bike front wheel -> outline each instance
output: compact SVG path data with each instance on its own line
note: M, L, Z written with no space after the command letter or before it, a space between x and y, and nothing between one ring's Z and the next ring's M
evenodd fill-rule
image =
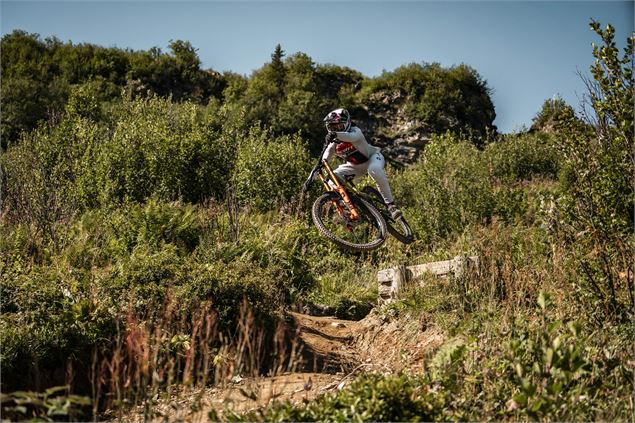
M387 230L385 221L380 212L365 200L355 197L350 197L361 216L356 221L351 218L349 209L338 193L334 192L327 192L318 198L314 203L312 209L312 218L320 233L338 246L351 251L368 251L379 247L385 240Z

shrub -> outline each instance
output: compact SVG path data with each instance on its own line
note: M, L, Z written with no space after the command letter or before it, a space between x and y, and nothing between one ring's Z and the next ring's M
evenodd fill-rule
M632 175L635 171L632 154L634 146L632 105L633 99L633 35L629 37L622 59L613 39L615 29L610 25L603 31L597 22L592 22L591 27L602 39L604 46L594 48L595 63L591 68L595 81L587 81L593 108L596 115L595 133L587 126L580 123L571 113L563 115L559 121L560 131L562 135L559 147L563 165L561 175L562 193L558 199L555 232L568 240L568 245L573 249L578 262L580 276L577 283L583 302L603 310L608 317L623 318L632 314L635 303L632 251L634 247L633 228L634 215Z
M310 172L311 160L300 138L296 136L292 137L287 136L275 137L268 131L253 127L246 138L239 143L234 178L239 201L243 204L250 206L259 211L271 210L283 202L290 201L294 195L298 194L304 181Z
M501 141L488 144L483 155L493 177L502 182L511 183L529 180L538 177L553 179L557 178L560 165L560 157L555 146L556 142L553 137L546 134L525 134L518 136L508 136Z
M250 260L237 260L231 263L220 263L193 264L188 278L174 291L184 306L195 304L204 299L211 301L212 306L218 314L218 323L221 330L233 333L241 315L241 307L245 301L260 323L271 327L280 313L284 304L284 296L275 278L270 269L256 266Z
M16 392L9 394L2 394L2 413L5 419L12 421L24 421L28 419L34 421L85 421L90 420L92 403L90 398L69 394L69 390L67 386L58 386L48 389L42 393L32 392Z
M324 395L304 406L294 406L289 403L279 404L264 411L247 413L245 418L234 414L228 417L233 421L273 421L277 422L288 421L433 421L441 417L441 408L444 398L440 395L436 395L423 387L417 380L404 375L386 376L368 374L360 377L346 389L334 394Z
M103 204L120 204L127 201L141 202L150 197L166 200L182 200L188 202L198 202L210 197L224 197L228 174L233 161L233 141L219 133L211 122L202 121L198 107L190 103L179 105L157 98L149 98L123 102L124 109L111 137L101 149L97 166L97 177Z
M447 135L433 139L417 163L396 177L393 183L397 199L404 202L407 207L406 215L411 222L420 239L427 243L441 239L460 232L468 225L487 221L492 215L494 208L494 196L487 169L480 160L480 152L473 146L464 142L457 142L453 136Z
M532 125L529 131L535 131L552 132L556 129L558 120L565 114L569 114L573 112L573 108L557 95L555 98L545 100L540 111L532 120Z
M130 306L134 315L145 316L151 320L157 317L161 307L167 300L168 291L176 286L181 285L188 277L188 268L185 264L185 260L178 255L175 246L167 244L156 250L152 250L143 245L134 248L129 257L123 257L118 261L116 266L103 274L100 279L99 285L102 297L116 310L125 310Z
M244 239L242 255L246 255L255 263L271 272L278 288L284 295L285 303L290 304L314 288L314 276L316 272L310 266L309 260L312 255L308 250L310 245L317 240L311 236L305 223L299 220L287 217L272 219L256 223L245 235L249 240Z
M90 366L92 352L105 346L114 332L113 318L92 294L89 287L88 273L61 266L36 267L10 272L2 272L0 291L3 299L2 328L0 333L2 337L3 389L22 389L34 386L42 387L66 383L65 372L59 372L70 362L78 373L87 372Z
M61 221L74 215L84 205L93 203L96 195L94 179L94 157L105 137L105 130L92 119L98 112L98 106L87 91L78 89L74 91L64 120L55 128L42 127L30 134L25 135L21 143L8 149L1 159L4 176L2 197L6 199L5 207L10 221L32 224L46 240L52 240L55 244L59 243ZM81 103L83 109L89 109L93 112L84 111L80 113L76 108Z
M114 250L112 257L124 256L130 252L138 245L151 250L157 250L166 244L173 244L182 255L192 252L198 244L203 230L203 224L195 206L176 202L164 203L152 199L142 205L132 205L112 213L110 218L109 225L122 249L117 255Z
M114 210L102 209L89 210L69 224L63 240L64 248L58 253L73 267L88 270L98 267L103 267L127 257L138 247L150 252L160 251L166 245L173 247L179 256L186 256L193 252L201 241L208 223L204 221L199 209L195 206L176 202L166 203L152 199L144 204L130 204Z

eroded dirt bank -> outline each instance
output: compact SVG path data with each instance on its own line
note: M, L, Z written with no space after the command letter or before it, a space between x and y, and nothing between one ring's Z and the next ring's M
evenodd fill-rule
M157 421L163 420L208 421L209 412L214 410L221 415L229 410L240 413L269 405L272 401L288 401L299 402L311 400L319 395L344 388L362 372L377 372L388 374L403 371L415 374L422 371L426 353L440 345L446 337L438 328L407 319L385 320L379 311L375 310L361 321L340 320L333 317L313 316L292 312L288 313L289 330L297 337L302 353L303 363L299 365L296 372L264 377L246 378L237 375L223 387L218 387L194 390L181 389L168 399L160 400L153 408ZM110 416L113 420L144 421L143 407L139 407L124 415Z

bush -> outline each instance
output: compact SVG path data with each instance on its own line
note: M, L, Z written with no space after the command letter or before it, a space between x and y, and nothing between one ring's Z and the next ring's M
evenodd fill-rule
M2 413L5 419L12 421L57 421L86 421L90 420L92 408L92 403L91 398L68 394L69 390L67 386L59 386L48 389L42 393L30 392L16 392L9 394L2 394Z
M634 80L632 71L634 34L629 38L622 59L613 39L615 29L610 25L603 31L597 22L592 22L591 27L602 39L604 46L594 48L595 63L591 68L595 81L587 81L596 121L592 131L589 126L581 124L572 113L563 114L558 122L562 140L559 146L563 167L561 174L562 192L557 200L555 233L567 240L577 259L580 276L577 283L581 300L589 306L603 310L608 318L629 319L635 306L633 258L632 254L635 247L633 235L634 207L632 176L635 172L632 153L634 146L632 105Z
M143 205L131 204L116 210L92 210L68 223L60 250L49 252L43 263L33 263L27 225L2 226L2 233L9 235L0 239L0 296L4 299L0 333L2 339L3 389L38 389L65 382L65 369L68 363L75 369L77 389L88 393L88 378L93 351L97 350L101 357L109 358L117 326L126 329L126 315L154 324L161 324L167 302L176 301L181 316L187 320L202 302L211 302L216 327L231 337L236 330L245 300L258 322L270 329L276 323L282 308L311 286L312 277L302 254L306 233L304 224L298 221L275 226L278 230L265 231L272 221L259 222L253 215L253 228L246 228L242 243L222 241L224 235L217 222L202 220L210 214L199 206L152 200Z
M152 199L142 205L131 205L112 213L107 224L113 232L114 239L110 242L111 257L124 257L135 249L137 245L152 251L160 250L163 245L172 244L182 256L190 253L196 248L203 233L203 222L195 206L176 202L164 203ZM115 251L113 243L116 239L119 251Z
M495 201L492 186L487 169L480 160L480 153L473 145L463 142L457 142L453 136L447 135L435 139L429 144L417 163L396 177L393 183L397 199L407 207L406 215L420 239L428 243L459 233L468 225L486 222L492 216Z
M198 107L192 104L175 105L167 100L149 98L122 103L124 109L111 137L104 145L99 154L96 178L99 184L102 204L120 204L127 201L142 202L150 197L166 200L182 200L188 202L198 202L210 197L220 198L224 196L227 179L233 160L233 141L215 129L213 122L203 122Z
M78 373L87 372L90 367L92 352L104 348L114 331L114 318L91 293L88 273L61 266L23 268L19 271L3 268L0 289L3 300L2 327L0 333L2 337L3 389L27 389L35 385L39 388L66 383L64 370L69 362ZM79 381L80 386L86 390L85 381Z
M46 240L59 244L61 221L69 218L86 204L92 204L96 195L94 181L94 157L105 137L105 129L93 120L99 113L99 106L88 91L81 89L73 91L65 117L57 127L51 128L43 126L24 137L19 145L13 146L1 157L0 165L3 169L4 177L2 195L6 200L5 207L10 221L32 224Z
M202 298L210 300L214 309L218 314L218 324L220 329L229 333L233 333L241 315L241 308L244 301L248 304L250 310L259 322L271 329L279 316L284 306L285 296L281 289L282 284L278 284L272 269L258 266L248 260L238 260L231 263L205 263L191 264L192 268L188 278L175 292L184 307L200 302Z
M443 398L427 390L415 379L402 374L394 376L385 376L368 374L360 377L346 389L334 394L324 395L304 406L295 406L289 403L279 404L263 411L247 413L244 417L233 414L229 416L230 421L270 421L274 422L293 421L435 421L442 416L440 407L443 403Z
M138 247L150 252L160 251L164 246L174 247L176 253L180 256L189 255L196 249L205 233L208 224L196 206L176 202L164 203L150 199L146 204L130 204L115 210L99 209L89 210L69 224L63 238L63 247L59 253L72 267L88 270L104 267L127 257Z
M560 166L560 158L556 146L556 140L551 136L544 134L525 134L518 136L509 136L501 141L488 144L485 149L483 159L487 162L492 176L502 182L511 183L523 181L539 177L553 179L557 178Z
M574 112L572 107L561 98L557 96L553 98L545 100L541 110L532 120L532 124L530 131L554 132L557 127L557 123L563 115Z
M251 206L258 211L270 210L290 200L300 192L303 183L310 171L312 161L300 138L296 136L292 137L287 136L275 137L268 131L253 127L249 132L248 136L239 143L234 178L238 198L241 204Z

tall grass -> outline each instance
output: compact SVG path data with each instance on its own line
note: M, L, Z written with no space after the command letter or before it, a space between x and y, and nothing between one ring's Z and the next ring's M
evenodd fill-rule
M185 313L179 307L179 302L172 297L164 304L159 318L149 319L145 316L136 316L131 307L124 321L117 325L119 329L114 339L114 348L105 355L95 355L92 370L94 412L96 416L101 409L117 410L120 419L134 405L143 404L145 419L155 418L156 406L160 398L178 397L181 387L202 390L209 386L225 387L245 378L266 374L275 375L296 370L302 364L301 347L295 339L290 339L289 330L283 320L279 321L272 330L256 318L246 301L242 303L236 331L224 332L219 329L218 316L210 302L202 303L191 313Z

